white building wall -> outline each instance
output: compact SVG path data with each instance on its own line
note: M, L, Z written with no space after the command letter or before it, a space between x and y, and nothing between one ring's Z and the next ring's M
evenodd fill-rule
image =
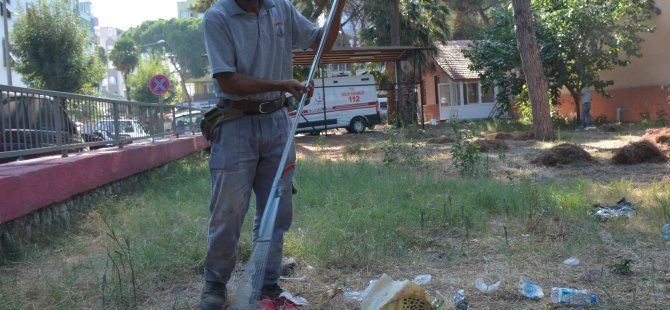
M101 88L115 95L126 97L125 90L125 82L121 73L121 72L115 69L111 61L106 64L106 74L101 84ZM107 55L108 57L114 47L114 45L122 33L121 29L109 27L97 27L96 32L98 39L98 44L105 49Z

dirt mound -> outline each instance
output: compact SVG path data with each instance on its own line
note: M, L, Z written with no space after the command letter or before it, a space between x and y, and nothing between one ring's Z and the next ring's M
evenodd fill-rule
M533 140L535 135L531 132L515 132L511 133L505 132L500 132L498 133L490 134L486 136L486 139L491 140L514 140L518 141L529 140Z
M508 147L506 143L502 140L491 140L482 139L472 142L475 144L479 146L479 151L485 153L491 151L505 150L509 148Z
M500 133L496 133L486 137L488 138L486 139L493 140L511 140L514 138L513 134L505 132L498 132Z
M662 147L670 148L670 128L659 128L655 129L647 129L645 133L642 137L642 139L651 141L658 144Z
M552 166L565 165L575 163L594 162L595 160L590 154L580 147L573 144L565 143L553 147L545 151L537 158L530 162L534 164L540 164L546 166Z
M611 124L606 124L599 127L599 129L605 132L617 132L621 130L621 125L613 123L609 123Z
M611 161L615 164L635 164L642 163L663 162L667 161L667 157L664 154L655 144L648 140L642 140L637 142L633 142L619 149L612 158Z
M431 138L427 140L427 143L434 144L444 144L451 143L454 141L453 138L452 138L448 136L440 136L442 137L437 137Z
M534 133L532 132L520 132L514 134L514 140L522 141L525 140L534 140L535 138Z

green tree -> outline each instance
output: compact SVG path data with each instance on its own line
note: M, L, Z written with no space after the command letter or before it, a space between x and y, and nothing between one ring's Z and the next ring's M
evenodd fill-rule
M137 67L139 60L139 52L136 43L133 39L126 37L121 37L116 41L112 50L110 53L110 57L114 67L122 73L126 87L126 96L129 101L130 99L130 89L127 81L128 79L128 75Z
M395 27L392 28L393 5L389 5L388 1L376 0L371 0L363 3L363 13L367 22L360 33L361 41L366 46L380 46L397 45L427 47L432 47L434 41L446 42L449 32L447 21L449 14L447 7L441 2L437 1L421 0L417 1L409 0L398 0L399 24L399 36L395 35L395 40L392 37L392 29L395 34ZM395 120L396 125L401 126L408 124L416 123L416 106L410 99L409 90L405 83L405 87L398 87L400 91L396 95L399 106L394 106L394 100L389 100L389 108L390 118ZM422 69L430 69L432 64L429 60L431 51L417 55L417 60L409 60ZM398 72L400 76L399 82L406 82L406 78L419 79L411 74L404 78L402 70L397 70L394 65L387 65L386 72L390 80L395 80L395 73Z
M24 14L18 15L11 34L13 54L17 56L16 71L23 76L23 81L30 87L68 92L91 94L96 92L95 86L102 80L104 73L104 68L99 59L95 50L95 45L88 38L86 29L81 26L78 16L62 1L51 1L41 0L35 5L29 6Z
M188 79L201 77L208 74L208 65L207 58L202 55L206 55L201 19L197 18L188 18L174 19L166 20L147 21L137 27L132 28L122 35L122 37L132 38L141 45L151 45L146 48L150 53L165 55L177 72L182 90L183 100L187 102L193 102L186 89L186 83ZM154 44L161 40L165 42L162 44Z
M135 101L149 103L158 103L158 96L151 92L149 85L151 78L158 74L166 75L171 81L175 81L176 77L170 73L169 67L159 58L151 57L147 59L141 59L138 64L136 72L128 77L127 83L130 87L130 97ZM181 90L177 87L170 87L169 91L164 96L164 104L175 104L179 102L181 95Z
M600 93L607 96L605 87L613 85L614 81L601 79L600 72L629 64L632 57L641 57L640 45L643 40L640 34L652 32L654 27L648 23L652 15L660 13L652 0L604 0L596 2L587 0L536 0L531 3L535 21L533 25L539 45L542 64L549 83L549 93L552 98L559 96L562 86L568 90L576 103L580 102L580 89L585 85L591 85ZM471 69L480 71L484 84L489 87L498 86L497 101L503 104L505 108L509 107L510 99L522 93L526 79L522 73L521 60L514 35L513 12L511 7L503 7L492 11L492 27L484 29L479 38L465 54L472 62ZM579 104L576 104L576 114L579 120Z
M104 47L100 46L97 46L96 49L97 54L101 63L104 65L106 65L109 60L108 60L106 51L105 51Z
M200 12L204 12L215 3L219 0L198 0L192 9L195 11Z
M457 0L444 0L451 12L449 25L451 30L451 34L450 39L455 40L475 39L481 30L485 27L491 26L490 10L503 4L504 0L471 0L467 1Z

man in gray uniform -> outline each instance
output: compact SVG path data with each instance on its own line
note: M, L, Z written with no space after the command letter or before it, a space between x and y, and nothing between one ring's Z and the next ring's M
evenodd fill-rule
M591 112L590 114L591 106L591 92L588 85L586 83L581 90L582 102L583 100L582 107L582 115L581 120L583 129L592 129L595 127L591 127Z
M218 98L218 107L223 108L223 114L236 115L215 128L209 163L212 180L211 198L209 208L211 213L204 270L206 283L202 292L200 304L202 309L221 309L227 304L226 287L236 262L240 229L249 206L251 191L255 193L256 209L253 227L253 239L257 239L261 219L289 132L289 120L282 93L289 92L298 97L308 90L304 84L292 78L292 51L294 47L305 49L318 47L320 35L319 27L302 16L288 0L220 0L206 12L203 22L205 42ZM276 298L282 291L277 283L281 270L284 232L289 229L292 219L292 181L293 173L290 169L284 175L280 184L283 191L274 228L262 291L262 298ZM326 51L331 48L339 31L341 13L345 2L341 0L338 6L333 25L326 38ZM295 149L287 159L287 167L291 167L295 161Z

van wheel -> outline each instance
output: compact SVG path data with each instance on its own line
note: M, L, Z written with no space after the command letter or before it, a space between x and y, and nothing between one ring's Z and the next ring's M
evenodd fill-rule
M352 118L349 128L348 128L350 132L354 133L359 134L364 132L367 126L366 125L366 120L361 117L355 117L353 120Z

